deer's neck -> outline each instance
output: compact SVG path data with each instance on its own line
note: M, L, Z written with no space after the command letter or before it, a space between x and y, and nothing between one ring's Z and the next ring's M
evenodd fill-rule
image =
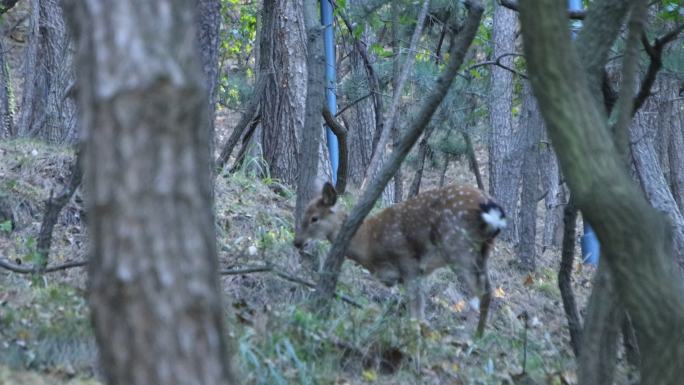
M370 259L369 246L370 239L369 238L370 235L369 222L367 218L361 225L349 243L346 254L347 258L355 261L368 269ZM338 235L344 222L347 218L347 213L341 212L339 215L339 227L331 235L331 239L328 240L332 243Z

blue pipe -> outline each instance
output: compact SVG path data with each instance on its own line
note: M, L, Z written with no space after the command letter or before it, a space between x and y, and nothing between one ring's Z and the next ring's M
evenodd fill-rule
M324 27L325 72L326 101L328 108L334 116L337 112L336 96L335 92L336 88L336 68L335 51L333 29L333 7L330 0L321 0L321 22ZM326 133L327 145L331 162L333 183L334 181L336 184L337 172L339 165L339 146L337 138L329 127L326 127Z
M600 257L600 243L594 231L588 222L584 221L583 232L581 239L581 244L582 260L584 264L597 265ZM568 9L572 11L583 10L582 0L568 0ZM571 35L574 40L582 25L581 21L572 21L571 31Z

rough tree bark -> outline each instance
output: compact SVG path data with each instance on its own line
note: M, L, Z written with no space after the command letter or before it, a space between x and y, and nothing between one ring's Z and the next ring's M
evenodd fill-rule
M286 183L294 186L297 182L299 144L301 131L304 125L305 111L301 107L305 105L307 79L306 66L306 34L303 16L303 0L264 0L262 15L263 23L272 25L271 29L262 28L260 38L261 52L259 60L265 61L264 65L260 64L260 68L264 68L265 73L259 74L267 78L261 102L261 142L264 158L269 168L271 177L279 179Z
M580 318L578 313L572 286L572 276L574 261L576 238L576 228L577 210L570 201L564 209L564 231L562 243L562 249L560 266L558 274L558 284L569 328L571 346L576 357L580 357L581 335L582 327Z
M78 45L79 103L84 128L88 130L84 153L86 205L90 220L88 224L92 242L89 263L89 300L104 376L108 384L228 384L231 380L218 276L218 267L211 190L207 95L196 41L194 8L191 2L178 0L71 0L67 4Z
M70 90L74 87L75 79L71 46L71 38L67 30L60 0L40 0L41 47L39 52L44 56L39 58L39 71L45 72L38 78L45 83L38 88L44 91L44 96L36 95L44 100L40 104L44 109L44 122L40 127L36 127L38 136L47 141L59 143L64 142L75 143L78 136L77 130L75 101L71 95ZM40 113L34 110L34 114Z
M13 119L13 112L10 105L10 96L12 92L11 85L8 62L6 57L5 46L2 39L0 39L0 138L10 138L16 135Z
M648 204L630 178L610 135L602 109L592 95L586 74L580 70L580 62L566 31L564 5L553 0L529 0L519 3L525 51L533 88L563 169L577 206L594 227L602 244L603 255L614 281L617 295L631 315L642 354L641 377L644 384L678 384L684 376L684 368L680 364L684 359L684 337L680 329L684 319L684 288L671 259L670 229L665 218Z
M29 34L23 64L23 73L24 81L22 89L22 99L20 111L17 124L17 134L22 137L29 136L31 132L37 130L33 128L37 119L36 110L41 111L35 105L37 97L40 72L38 66L38 62L40 42L40 0L30 0L30 17L28 33Z
M513 76L511 72L497 66L492 66L491 71L489 110L490 114L489 149L489 191L509 215L507 228L502 232L501 237L505 240L514 243L518 242L517 215L520 167L521 159L512 119L513 85ZM515 52L515 33L517 21L516 13L495 3L493 21L492 39L493 45L492 56L493 60L504 54ZM513 57L509 56L501 59L502 64L512 67Z
M538 198L539 194L540 168L539 162L540 156L539 151L541 136L543 129L543 122L531 89L529 82L525 82L523 93L523 99L522 114L520 119L521 129L524 138L522 171L521 169L522 182L518 229L519 233L518 256L521 268L527 271L534 271L536 267L536 257L537 253L536 244L537 233L536 228Z
M659 104L655 97L650 97L639 112L638 111L629 131L632 157L639 181L648 201L657 209L666 214L673 226L674 256L680 265L684 268L684 219L670 188L669 184L665 176L653 141L655 132L654 128L659 124L657 113Z
M359 102L349 109L348 113L341 115L348 130L348 142L349 152L354 155L349 158L349 178L351 183L356 186L360 186L369 164L375 143L373 140L378 132L382 132L382 110L383 102L380 90L379 79L372 62L367 48L373 44L373 38L368 27L359 39L355 37L353 26L342 10L338 10L343 21L349 33L354 48L350 54L350 64L353 78L360 79L364 77L366 86L361 88L364 92L368 92L370 96ZM364 0L353 0L349 2L352 7L357 7L365 4ZM363 96L354 94L357 98Z
M220 12L221 6L219 0L195 0L197 34L201 55L201 60L203 72L205 76L206 87L208 95L208 99L210 140L212 159L214 152L214 130L216 98L216 88L218 81L218 67L219 57L218 53L219 43L219 30L221 18Z
M450 59L443 73L437 80L432 92L425 100L415 118L410 121L402 139L380 171L376 179L365 189L363 194L343 225L339 235L332 245L316 288L316 303L320 309L327 309L327 305L333 296L348 244L354 234L381 194L384 188L419 137L423 131L446 94L457 72L476 33L484 9L478 0L467 0L466 5L469 10L467 18L459 35L452 41L449 55Z
M304 0L304 17L307 33L307 74L308 78L307 87L305 124L301 136L299 159L300 168L297 187L297 196L295 210L295 227L299 229L304 209L316 192L315 180L318 174L318 150L320 146L322 132L322 117L321 112L325 98L325 62L323 46L323 27L318 21L316 0Z

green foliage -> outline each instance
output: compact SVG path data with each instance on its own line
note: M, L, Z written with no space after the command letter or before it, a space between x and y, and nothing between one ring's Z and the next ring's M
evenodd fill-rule
M6 301L0 309L0 343L3 347L0 351L0 364L5 364L12 368L29 369L38 369L51 368L58 371L65 370L73 372L74 370L87 371L91 368L95 357L95 344L91 331L87 311L87 304L74 288L63 285L49 284L43 287L30 285L31 280L20 279L9 286L6 282L0 280L0 292L6 293ZM16 290L21 287L21 291Z
M12 230L12 221L8 219L8 220L1 222L0 223L0 233L4 233L9 234Z
M254 48L256 43L258 2L231 0L221 0L221 14L222 22L219 36L220 40L219 53L221 71L219 76L218 93L219 102L231 108L237 108L249 95L251 91L251 84L254 80Z

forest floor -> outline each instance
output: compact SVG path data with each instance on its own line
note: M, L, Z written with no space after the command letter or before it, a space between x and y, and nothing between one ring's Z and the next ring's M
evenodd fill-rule
M216 209L220 264L226 270L268 265L274 270L267 272L221 276L234 367L242 384L507 384L520 383L526 346L525 373L538 384L576 384L575 366L556 278L560 256L559 250L547 250L538 256L536 273L528 274L517 269L513 247L498 241L491 254L489 267L494 293L488 327L482 339L474 337L478 314L469 308L452 271L440 269L427 282L429 297L425 322L411 321L404 310L402 289L385 287L361 268L350 262L345 263L338 290L363 305L358 309L340 301L333 303L329 318L323 318L308 310L309 288L282 278L290 276L313 282L316 278L311 260L302 260L291 244L293 238L292 217L294 193L271 179L258 179L240 172L232 175L219 175L216 185ZM38 276L23 275L0 269L0 384L97 384L99 376L96 348L90 327L86 297L86 272L82 267ZM42 207L51 190L59 191L68 178L68 165L73 156L69 150L27 141L0 142L0 193L11 203L16 221L15 230L0 222L0 257L30 265L36 260L35 241L42 218ZM87 236L79 191L63 211L55 231L49 264L86 259ZM580 309L584 309L594 270L577 264L572 280ZM459 163L450 172L448 180L466 179L467 168ZM329 245L322 243L315 250L322 256ZM620 379L627 372L620 357ZM521 313L529 314L527 330ZM343 197L344 204L352 205L352 197Z

